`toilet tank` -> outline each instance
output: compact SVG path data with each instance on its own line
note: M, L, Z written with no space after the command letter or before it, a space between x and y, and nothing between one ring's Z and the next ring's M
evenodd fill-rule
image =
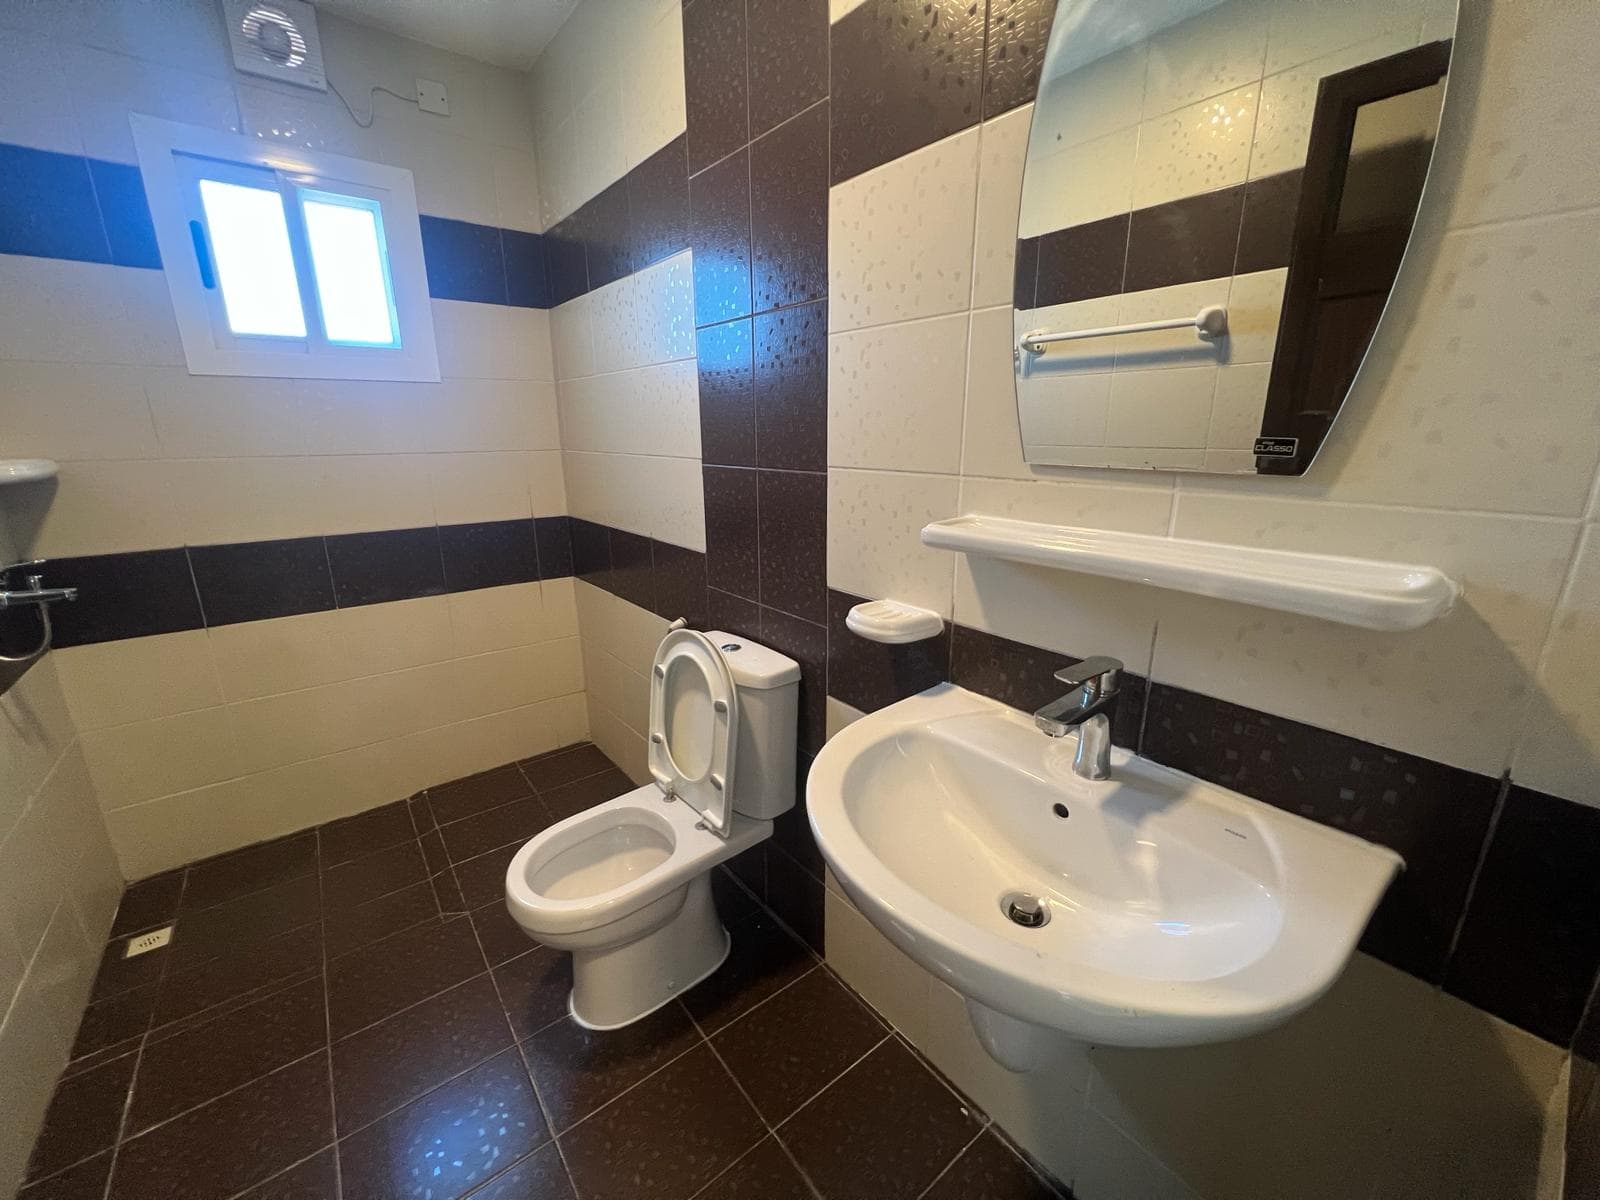
M772 819L791 808L795 799L800 667L793 659L741 636L710 630L706 636L720 649L736 685L739 704L739 730L734 772L733 806L735 811L751 818Z

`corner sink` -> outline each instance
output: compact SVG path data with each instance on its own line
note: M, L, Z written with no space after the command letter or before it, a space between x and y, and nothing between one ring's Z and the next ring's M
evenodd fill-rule
M1062 1034L1092 1043L1142 1047L1190 1045L1242 1037L1276 1026L1312 1003L1335 982L1401 861L1392 851L1114 749L1111 780L1091 783L1070 771L1076 737L1048 738L1024 714L947 683L861 718L828 741L810 772L807 796L811 824L825 858L856 907L904 952L965 996L978 1036L1002 1065L1024 1071Z

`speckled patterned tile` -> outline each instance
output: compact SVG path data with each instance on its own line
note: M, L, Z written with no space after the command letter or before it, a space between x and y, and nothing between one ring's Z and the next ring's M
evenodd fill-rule
M115 1143L135 1066L135 1055L125 1056L65 1080L59 1085L48 1110L29 1162L27 1177L31 1180L54 1173Z
M112 1163L112 1153L108 1150L24 1188L17 1194L17 1200L103 1200L106 1183Z
M689 172L696 173L743 146L748 140L746 40L746 6L743 0L703 0L684 11L683 42Z
M867 713L938 684L949 678L951 628L948 622L938 637L898 646L871 642L847 630L844 620L850 608L864 602L865 598L830 589L829 602L829 650L828 683L829 694Z
M413 839L338 865L324 872L322 878L323 902L329 912L345 910L425 880L428 872L419 844Z
M763 606L760 611L759 636L762 643L794 659L800 666L798 745L801 752L815 754L825 741L828 636L823 625Z
M514 1044L491 977L486 972L333 1044L334 1091L340 1128L343 1132L356 1130Z
M167 1037L153 1037L144 1049L127 1119L126 1136L131 1136L177 1114L301 1058L328 1044L322 980L311 979L217 1018L185 1028Z
M161 925L173 919L177 913L184 884L185 870L177 869L130 885L121 898L110 936L119 937Z
M829 85L829 13L827 0L747 0L749 99L749 134L753 139L827 95Z
M779 1124L882 1040L889 1030L821 965L718 1033L712 1039L713 1046L770 1126Z
M897 1039L889 1039L824 1090L782 1128L783 1139L809 1177L830 1200L909 1200L920 1195L982 1128L981 1120Z
M776 1138L768 1137L695 1196L697 1200L813 1200L814 1194L806 1184L792 1161Z
M1056 0L989 0L983 91L983 116L986 120L1035 99L1056 8Z
M458 820L476 813L533 794L534 788L514 763L428 789L427 802L435 821L440 824Z
M493 972L496 985L517 1039L527 1038L551 1023L566 1016L568 997L572 987L571 960L569 954L536 944L529 939L524 953L496 966Z
M330 867L414 838L416 834L410 813L408 801L399 801L351 817L328 823L318 828L321 870L325 871Z
M208 1200L231 1195L273 1175L331 1143L333 1131L327 1055L325 1050L277 1071L123 1143L118 1154L108 1200L148 1200L156 1195L174 1200Z
M757 1142L766 1130L709 1048L702 1046L689 1052L562 1136L561 1145L578 1191L587 1200L637 1200L641 1197L686 1198Z
M759 910L746 918L725 922L733 942L730 954L720 969L681 998L684 1005L704 1033L709 1036L772 995L816 965L816 958L806 947L781 928L767 913Z
M575 1200L571 1185L557 1146L552 1142L540 1148L478 1190L471 1193L471 1200Z
M469 920L464 916L422 925L395 934L327 963L329 1015L333 1037L342 1037L482 972L486 967Z
M829 482L825 473L764 470L759 471L757 515L760 546L760 603L822 626L826 621L827 491Z
M706 466L703 473L707 550L708 586L754 601L758 599L760 583L757 545L757 473L750 469Z
M831 101L837 113L833 128L832 181L837 184L978 122L980 114L986 6L966 0L868 0L831 26Z
M748 153L742 150L690 179L690 244L694 257L695 325L715 324L747 315L752 311L750 181Z
M585 1029L565 1015L523 1043L524 1056L555 1130L567 1129L702 1040L692 1021L678 1004L671 1003L632 1025L619 1030L599 1031Z
M548 1140L548 1133L519 1053L510 1049L340 1142L339 1151L343 1200L455 1200Z
M525 760L518 765L533 788L541 792L603 772L613 766L609 758L594 745L586 743L533 759Z
M1040 1178L992 1131L987 1131L968 1148L925 1195L924 1200L1059 1200L1059 1193Z
M317 870L317 835L313 830L231 852L191 865L188 870L180 908L186 913L260 890L285 880L313 873Z
M761 467L823 472L827 465L828 372L827 305L824 301L759 315L754 322L754 385L756 460Z
M237 1200L327 1200L337 1194L337 1167L334 1148L330 1147L250 1190Z
M753 307L757 313L827 297L829 179L828 175L829 105L823 101L751 143L749 155L752 243Z
M712 465L756 466L756 417L753 384L753 334L751 320L744 318L699 329L697 339L698 375L701 426L702 462Z
M469 915L486 958L491 968L527 952L535 944L528 934L519 927L511 917L502 898L474 908Z

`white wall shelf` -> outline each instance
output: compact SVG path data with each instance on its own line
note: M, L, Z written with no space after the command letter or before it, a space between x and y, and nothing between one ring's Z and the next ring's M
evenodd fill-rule
M1433 567L1046 524L978 515L967 515L925 525L921 541L932 547L1162 587L1382 631L1417 629L1448 612L1460 593L1460 586Z
M55 477L59 471L57 463L48 459L0 459L0 485L37 482Z

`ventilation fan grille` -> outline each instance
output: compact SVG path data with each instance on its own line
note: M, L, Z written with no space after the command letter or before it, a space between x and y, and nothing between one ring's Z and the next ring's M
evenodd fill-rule
M318 90L327 90L315 9L303 0L222 0L235 67L241 71Z

